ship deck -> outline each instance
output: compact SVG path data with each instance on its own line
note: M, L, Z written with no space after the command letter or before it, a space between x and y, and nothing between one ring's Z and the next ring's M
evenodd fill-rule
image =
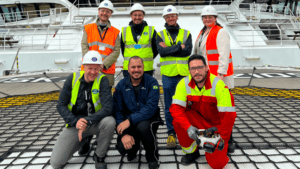
M247 169L265 168L272 169L287 169L300 168L300 71L264 69L257 69L249 87L249 81L253 69L244 69L242 70L235 70L235 88L231 91L234 94L237 116L233 130L233 138L237 148L234 153L229 154L230 161L225 168L228 169L236 168ZM29 75L0 77L0 169L17 168L51 168L49 159L55 142L64 126L64 121L60 116L56 109L57 100L59 96L59 88L42 74L37 73ZM161 165L160 168L167 169L167 168L196 169L210 168L205 160L204 151L200 150L201 157L194 163L189 166L184 166L180 164L183 153L178 143L176 149L166 149L167 133L166 135L167 127L164 125L159 127L157 134L157 138ZM115 148L117 135L115 134L111 142L107 155L106 161L109 169L148 168L145 158L145 152L142 146L138 154L138 161L133 163L128 163L126 158L122 157ZM72 159L68 161L64 168L81 169L94 168L94 162L92 159L95 147L95 137L92 141L92 151L86 156L79 156L76 152ZM47 76L62 88L65 79L71 73L63 72L57 73L47 73ZM164 102L162 90L159 105L162 117L164 120ZM155 77L161 85L161 77L157 71ZM120 80L123 76L119 76L116 81Z

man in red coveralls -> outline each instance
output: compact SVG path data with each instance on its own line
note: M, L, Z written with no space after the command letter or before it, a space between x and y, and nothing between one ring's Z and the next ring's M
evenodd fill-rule
M212 153L205 152L206 160L210 166L217 169L222 168L228 163L229 159L227 156L227 151L228 143L235 120L236 116L234 101L234 99L225 83L214 75L209 72L209 69L203 56L195 54L189 58L188 63L190 75L181 80L177 85L175 94L173 97L172 104L170 108L170 111L173 118L173 125L183 151L186 155L182 157L181 162L184 165L188 165L192 163L200 156L198 149L197 139L199 142L198 129L206 129L217 126L218 132L223 140L225 141L223 150L214 149ZM211 138L202 139L201 145L208 143Z

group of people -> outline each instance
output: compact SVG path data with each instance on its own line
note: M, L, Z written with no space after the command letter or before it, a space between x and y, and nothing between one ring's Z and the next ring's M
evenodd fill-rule
M203 148L209 165L213 168L223 168L228 162L227 152L234 152L234 147L231 134L236 115L233 97L229 90L234 87L232 57L230 50L230 41L228 33L217 21L217 12L211 5L203 8L201 15L204 26L197 38L192 56L192 35L189 31L180 27L177 22L179 14L175 6L169 5L163 9L163 16L166 22L164 31L156 32L154 26L149 26L144 19L146 13L143 6L137 3L132 6L130 12L131 20L128 26L122 28L120 37L120 31L111 25L109 19L114 11L113 4L109 1L102 1L98 9L99 19L94 23L85 25L81 44L83 57L82 65L82 71L74 73L67 77L59 98L57 108L66 125L56 142L51 156L50 163L53 168L62 168L76 151L80 155L87 155L91 148L90 142L95 134L97 145L93 157L96 169L106 169L105 157L114 132L118 133L116 148L122 156L127 155L128 162L134 162L137 158L137 153L142 142L149 169L156 169L160 167L156 135L159 125L165 124L160 115L160 109L158 105L160 95L159 84L153 76L153 60L160 53L160 66L165 106L165 121L168 131L167 148L175 148L177 139L185 154L180 161L184 165L190 165L200 156L198 148ZM115 63L121 51L124 58L123 71L124 77L116 86L112 97L111 89L114 85ZM216 134L207 137L200 132L213 127L217 129Z

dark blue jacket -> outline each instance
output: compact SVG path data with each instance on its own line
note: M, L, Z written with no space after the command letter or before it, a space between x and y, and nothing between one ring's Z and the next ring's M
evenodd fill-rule
M116 87L113 96L113 112L116 119L117 124L119 124L128 118L131 124L131 125L135 125L140 122L152 118L155 114L158 107L159 97L160 96L159 91L158 81L148 74L144 74L141 83L139 92L137 98L136 98L134 90L130 80L130 75L120 81Z

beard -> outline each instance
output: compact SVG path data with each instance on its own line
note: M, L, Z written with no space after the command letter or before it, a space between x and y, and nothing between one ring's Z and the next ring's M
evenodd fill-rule
M139 80L143 77L143 73L140 77L136 78L135 79L132 75L131 78L134 80Z
M207 76L207 73L204 73L206 74L202 77L204 78L199 81L197 81L194 79L196 83L196 84L201 83L205 81ZM195 76L199 75L201 74L197 74Z

